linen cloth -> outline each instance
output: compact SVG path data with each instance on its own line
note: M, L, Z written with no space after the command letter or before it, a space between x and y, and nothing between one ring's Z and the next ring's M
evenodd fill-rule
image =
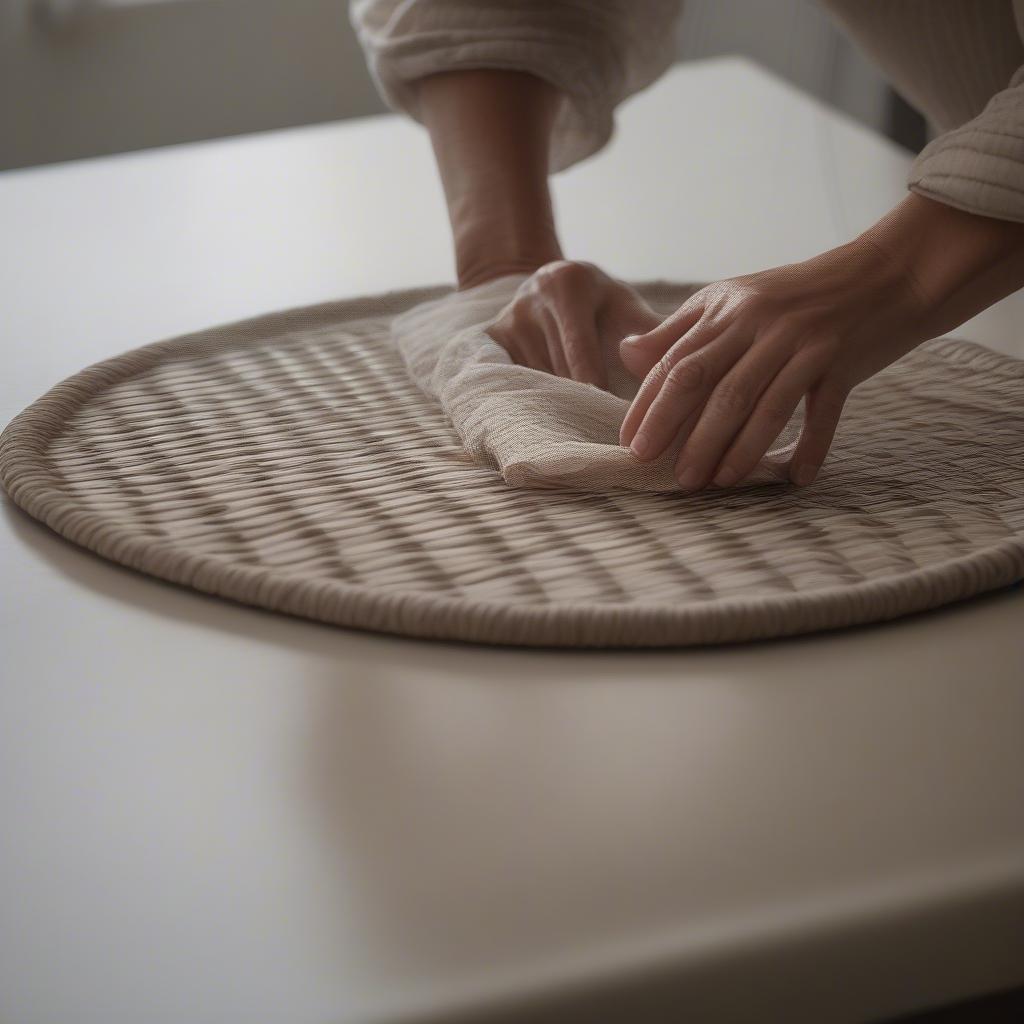
M553 128L549 169L557 172L600 150L611 136L615 108L622 100L654 81L673 61L682 0L350 0L350 17L381 95L392 108L419 120L415 81L430 73L471 68L511 69L531 73L553 84L563 97ZM910 168L907 186L914 192L970 212L1024 223L1024 0L824 0L826 4L898 87L943 133L922 151Z
M660 492L680 489L672 471L682 443L679 437L658 460L643 463L619 443L619 428L640 384L625 371L618 354L619 338L605 329L599 333L610 388L605 390L514 363L505 349L486 332L528 274L512 274L417 305L393 319L390 334L412 378L423 391L437 398L468 452L480 463L494 467L508 484L515 487L566 488L600 491L620 489ZM802 408L782 433L778 444L739 486L785 482L802 416Z

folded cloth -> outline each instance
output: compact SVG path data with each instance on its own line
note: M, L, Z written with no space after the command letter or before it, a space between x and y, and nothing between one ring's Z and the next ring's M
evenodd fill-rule
M679 490L672 470L683 441L678 439L658 460L643 463L619 443L619 429L640 382L631 377L621 363L618 351L619 339L606 330L599 335L609 383L609 391L513 363L507 351L486 332L528 275L512 274L420 304L392 319L391 336L413 380L425 392L437 398L472 458L497 470L509 486L602 491L618 489L659 492ZM786 482L802 414L798 411L774 447L740 486Z

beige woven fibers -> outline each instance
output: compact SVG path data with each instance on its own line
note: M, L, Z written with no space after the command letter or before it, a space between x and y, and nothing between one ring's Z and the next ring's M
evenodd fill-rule
M0 479L16 503L67 538L121 564L209 593L326 622L420 636L533 645L675 645L746 640L887 619L1007 585L1024 577L1024 364L970 343L946 339L927 343L853 392L827 472L808 490L777 484L687 495L620 489L600 491L510 488L492 467L474 462L434 398L416 387L388 329L391 316L448 291L434 288L329 304L275 314L144 347L90 367L54 388L10 423L0 438ZM668 314L690 290L684 286L653 283L638 287L655 309Z

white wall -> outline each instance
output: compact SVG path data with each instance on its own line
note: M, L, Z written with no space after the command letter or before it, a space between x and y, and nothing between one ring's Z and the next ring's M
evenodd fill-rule
M345 0L165 0L98 8L59 27L34 16L34 0L0 0L0 167L15 167L382 111L349 22Z
M883 131L888 115L889 91L885 80L845 36L822 7L809 0L686 0L679 36L679 55L684 59L742 52L763 66L875 128Z
M0 0L0 168L9 168L373 113L384 109L372 85L348 18L346 0ZM680 56L685 59L741 52L879 129L885 126L887 94L881 80L810 0L687 0L679 41ZM35 16L37 3L86 12L57 25Z

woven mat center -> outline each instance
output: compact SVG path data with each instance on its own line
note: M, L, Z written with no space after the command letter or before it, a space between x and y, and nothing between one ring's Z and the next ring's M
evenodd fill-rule
M345 625L494 642L558 644L657 644L749 639L885 618L1004 585L1024 576L1024 364L965 342L942 339L923 346L853 392L832 456L840 470L807 490L781 486L690 494L516 490L469 457L436 403L412 384L387 332L391 314L440 291L435 289L290 311L143 348L82 372L27 409L4 433L0 456L3 483L20 505L74 541L143 571L237 600ZM685 286L641 285L653 306L668 311Z

